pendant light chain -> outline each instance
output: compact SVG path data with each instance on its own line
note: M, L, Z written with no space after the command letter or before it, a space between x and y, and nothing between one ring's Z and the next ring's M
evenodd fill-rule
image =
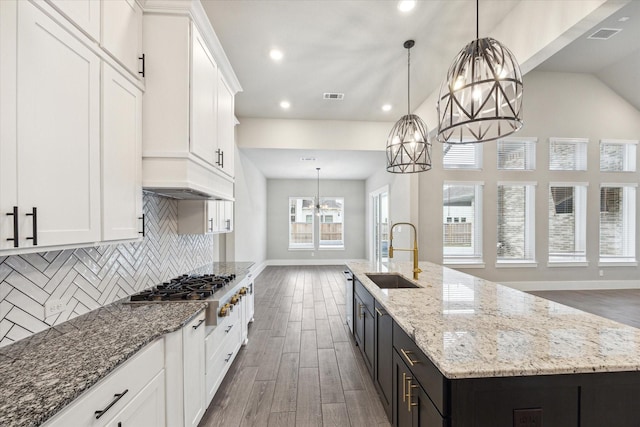
M411 47L407 49L408 54L408 58L407 77L407 94L408 92L407 99L407 114L411 114L410 107L410 51Z
M479 0L476 0L476 40L480 39L479 38Z

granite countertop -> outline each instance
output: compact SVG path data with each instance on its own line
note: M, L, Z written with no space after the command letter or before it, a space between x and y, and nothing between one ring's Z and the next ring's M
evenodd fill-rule
M421 273L417 282L421 287L417 289L380 289L364 274L374 272L397 272L412 280L412 263L393 263L388 266L363 262L348 262L348 266L357 278L448 379L629 371L640 371L640 329L635 328L445 267L427 262L420 262Z

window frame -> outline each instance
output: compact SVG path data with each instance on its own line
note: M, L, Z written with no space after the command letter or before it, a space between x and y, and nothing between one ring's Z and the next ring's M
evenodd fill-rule
M496 246L496 268L507 267L537 267L535 242L536 238L535 222L536 224L535 213L536 204L535 195L537 187L537 182L521 181L498 181L496 188L496 210L498 210L498 187L502 186L515 187L525 187L525 249L525 253L529 253L532 258L500 258L497 253L497 243ZM499 236L499 228L500 224L497 221L496 238Z
M455 265L456 267L477 268L485 268L483 249L483 201L484 181L459 181L445 180L443 183L443 192L442 207L443 211L442 220L443 227L446 222L446 217L444 214L444 186L474 186L474 222L472 236L472 242L473 254L446 254L444 231L442 237L442 260L444 265Z
M588 250L586 229L587 217L588 182L550 182L548 188L547 198L553 201L552 192L552 187L573 187L573 214L575 218L574 231L574 247L579 249L574 251L573 255L569 254L563 255L560 253L556 254L552 254L550 247L550 238L547 243L548 263L548 267L559 267L572 266L577 267L588 266L587 249ZM547 233L548 239L552 232L550 218L550 206L547 206ZM575 255L582 249L583 256Z
M548 161L548 165L549 171L587 171L588 165L588 148L589 138L564 138L552 137L549 138ZM576 151L575 168L571 169L552 168L552 155L551 151L554 144L574 144L576 147Z
M497 140L496 155L496 167L498 171L536 171L536 157L538 138L536 137L505 137ZM520 143L525 144L524 148L526 157L525 158L525 166L522 168L512 168L500 167L500 156L502 145L506 143ZM525 146L530 143L529 147ZM528 163L529 167L526 167Z
M636 241L637 189L638 183L600 183L600 191L598 227L598 244L599 266L637 266ZM604 188L621 188L623 193L622 204L623 220L627 219L622 226L628 228L624 234L633 237L624 241L625 245L624 251L630 253L630 255L608 256L602 254L602 190Z
M292 204L292 200L311 200L313 207L315 198L306 196L288 196L288 215L289 219L288 230L288 250L294 251L303 250L301 251L310 250L315 250L315 239L316 241L315 230L316 226L315 213L312 213L311 218L311 244L298 244L292 243L292 223L310 224L307 221L307 215L303 212L300 213L301 217L306 221L302 222L291 222L291 218L294 214L298 218L297 212L291 212ZM296 211L297 209L297 203L296 205Z
M318 231L317 242L316 246L318 250L345 250L345 233L346 229L345 224L345 197L334 197L326 196L320 198L320 206L322 206L322 201L326 199L341 200L342 202L342 207L341 211L342 217L342 221L338 223L342 224L341 233L342 234L341 245L323 245L321 240L322 234L321 228L323 223L321 220L324 216L321 208L320 214L318 218ZM337 224L337 222L333 222L331 223L324 223L327 224Z
M443 148L442 164L444 170L482 170L483 166L483 144L479 143L461 143L453 144L446 143L442 144ZM445 158L447 153L446 149L447 146L451 146L453 149L459 147L470 147L474 148L474 164L455 164L449 165L445 162Z
M599 146L599 168L600 172L607 173L630 173L637 172L637 163L636 163L638 140L631 140L609 139L601 139ZM624 155L623 163L623 170L608 170L602 168L602 150L604 145L617 145L626 146L626 148L634 147L633 154ZM629 169L625 169L624 163L632 164Z

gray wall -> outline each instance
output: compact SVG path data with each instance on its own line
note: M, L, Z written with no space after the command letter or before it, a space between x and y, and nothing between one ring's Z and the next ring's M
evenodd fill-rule
M344 225L345 250L288 250L289 197L315 197L317 193L317 180L281 180L271 179L267 180L267 259L282 262L286 260L291 260L297 262L304 260L308 261L362 259L367 257L365 249L365 180L320 180L320 195L330 197L344 197L345 208Z
M144 204L146 235L140 242L0 257L0 347L105 305L171 278L217 260L217 237L213 235L177 235L177 201L144 193ZM52 299L61 299L66 306L66 311L44 318L44 303Z
M236 146L235 161L235 181L234 232L226 235L226 261L252 261L258 266L265 262L267 258L267 180L251 161Z
M524 77L524 126L514 137L537 137L536 171L497 171L496 143L484 143L483 169L479 171L442 170L442 144L434 143L433 155L434 165L433 170L419 175L420 259L442 263L442 181L483 181L483 253L486 266L481 269L466 269L469 273L497 282L543 281L638 280L640 271L637 266L614 267L598 267L599 247L599 191L601 183L637 183L640 179L640 172L626 173L600 173L599 168L599 143L601 139L640 139L640 112L611 90L593 75L568 73L532 72ZM537 181L535 215L537 268L496 268L496 202L498 181ZM588 182L587 205L587 267L548 267L548 188L550 182ZM548 142L550 137L576 137L589 138L587 171L549 171L549 149ZM640 241L636 235L636 252L640 253ZM599 270L603 270L604 276L599 277Z

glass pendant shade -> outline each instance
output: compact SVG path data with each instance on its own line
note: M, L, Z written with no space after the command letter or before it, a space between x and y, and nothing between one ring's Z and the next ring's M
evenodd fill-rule
M432 165L431 160L431 145L428 135L428 128L422 119L418 116L410 113L410 49L416 43L412 40L407 40L403 46L408 50L407 85L407 115L402 116L394 126L388 136L386 145L387 171L394 173L413 173L426 171L431 169Z
M498 41L492 38L483 38L472 41L462 49L449 69L446 79L441 86L437 104L437 109L439 120L437 138L439 142L454 144L492 141L513 133L520 129L523 123L521 117L523 85L521 72L517 61L512 53Z
M395 124L390 133L387 142L386 150L387 164L387 171L394 173L411 173L427 171L431 169L431 144L428 139L428 130L426 125L422 119L416 115L409 114L404 116Z

